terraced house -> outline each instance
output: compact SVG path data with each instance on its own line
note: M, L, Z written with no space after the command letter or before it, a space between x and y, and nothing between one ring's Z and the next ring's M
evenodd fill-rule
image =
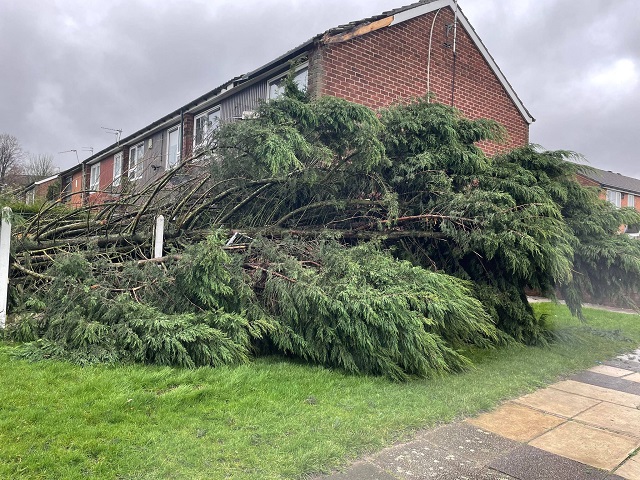
M372 17L333 28L314 37L256 70L236 77L90 157L80 165L61 173L62 199L75 206L116 198L124 182L137 187L147 184L192 155L206 137L208 131L221 122L239 121L251 115L259 103L277 97L283 91L283 80L292 66L296 69L295 80L313 96L330 95L341 97L375 109L389 105L399 100L433 93L435 101L455 106L469 118L492 118L505 125L509 141L500 145L487 143L480 146L489 154L529 143L529 125L535 120L524 106L469 22L454 0L424 0L417 3Z
M578 180L582 185L596 187L599 192L600 198L605 199L614 205L619 208L630 207L640 211L640 179L626 176L610 171L590 167L584 169L578 176ZM640 238L640 225L623 225L620 230L635 238Z

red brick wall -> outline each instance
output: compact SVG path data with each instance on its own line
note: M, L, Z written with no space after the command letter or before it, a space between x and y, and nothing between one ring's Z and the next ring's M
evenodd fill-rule
M181 160L184 160L190 158L193 151L194 131L194 114L184 114L183 118L182 129L182 151Z
M81 193L83 188L82 175L82 169L80 169L73 173L72 181L71 186L71 190L72 194L70 199L70 203L74 208L78 208L82 207L83 203L83 194Z
M100 176L98 192L88 194L88 202L91 204L101 204L114 199L114 195L112 194L113 170L113 166L114 156L112 155L100 161ZM90 181L90 167L87 165L87 171L88 175L87 180L87 189Z
M423 96L427 93L427 69L430 31L435 12L389 27L383 28L345 42L319 46L310 56L310 89L313 93L337 96L366 105L374 109L389 105L401 99ZM458 23L454 106L470 119L489 118L497 120L506 127L509 137L505 145L486 144L481 145L485 153L492 154L517 146L526 145L529 141L529 126L484 58L460 23ZM440 11L434 27L431 49L430 89L435 95L436 101L450 105L453 74L453 51L445 43L453 43L453 30L446 36L445 25L453 23L453 12L449 7Z

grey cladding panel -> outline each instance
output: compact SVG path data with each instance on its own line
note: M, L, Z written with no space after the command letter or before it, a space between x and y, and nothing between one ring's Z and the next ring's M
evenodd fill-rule
M252 111L256 109L261 99L266 101L267 95L267 81L264 80L224 100L221 106L221 119L225 121L242 118L243 112Z

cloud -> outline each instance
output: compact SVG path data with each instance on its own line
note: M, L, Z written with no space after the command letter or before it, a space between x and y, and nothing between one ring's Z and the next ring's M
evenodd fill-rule
M618 95L625 95L631 93L637 88L640 77L638 70L634 61L628 58L623 58L615 61L611 64L601 67L596 67L588 77L588 82L591 87L600 89L605 92Z

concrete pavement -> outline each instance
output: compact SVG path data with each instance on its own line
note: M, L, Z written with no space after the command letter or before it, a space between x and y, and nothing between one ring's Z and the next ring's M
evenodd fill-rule
M617 479L640 480L640 348L533 393L505 403L495 410L470 419L423 432L411 442L397 445L365 458L342 471L328 476L316 477L316 480L536 480L612 480Z

